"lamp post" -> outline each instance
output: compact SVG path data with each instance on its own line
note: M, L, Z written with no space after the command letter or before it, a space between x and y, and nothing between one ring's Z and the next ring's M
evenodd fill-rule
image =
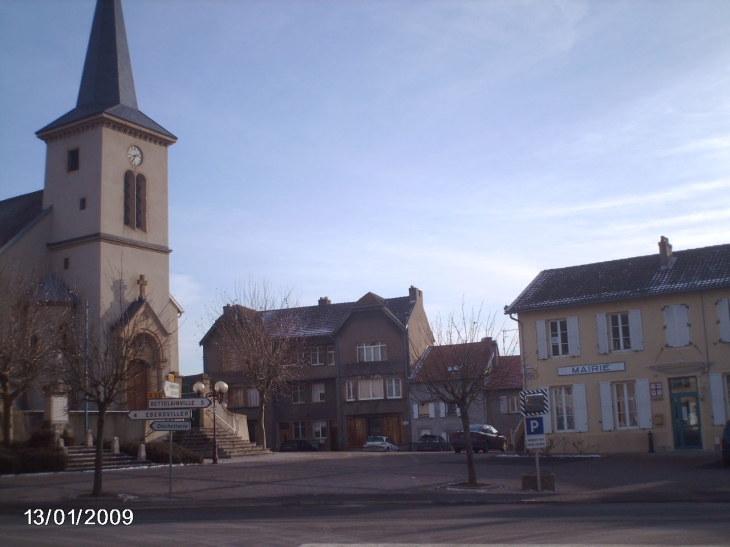
M213 400L213 416L214 428L213 451L212 463L217 465L218 461L217 433L217 410L216 403L222 403L222 397L228 390L228 385L223 381L217 381L210 392L204 394L205 390L205 385L201 382L196 382L193 386L193 391L197 393L200 396L204 396Z

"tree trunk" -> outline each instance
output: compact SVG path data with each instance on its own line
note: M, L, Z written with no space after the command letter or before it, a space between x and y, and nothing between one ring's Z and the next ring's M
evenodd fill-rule
M265 420L265 411L266 403L264 394L259 393L259 411L258 430L259 440L258 444L260 444L265 450L267 447L266 433Z
M9 396L9 394L3 394L3 437L5 446L9 447L12 441L13 435L12 417L13 415L13 400Z
M461 414L462 424L465 437L465 447L467 459L467 473L468 477L467 481L470 486L476 486L477 482L477 478L474 463L474 455L470 429L470 426L468 412L468 407L459 407Z
M104 431L106 407L98 406L97 435L94 468L94 478L92 496L97 497L102 495L102 480L103 458L103 435Z

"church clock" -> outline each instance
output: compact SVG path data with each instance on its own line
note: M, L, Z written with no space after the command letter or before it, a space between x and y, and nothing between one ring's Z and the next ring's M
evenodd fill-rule
M131 146L128 151L128 158L131 163L135 166L139 166L142 162L143 159L141 150L136 146Z

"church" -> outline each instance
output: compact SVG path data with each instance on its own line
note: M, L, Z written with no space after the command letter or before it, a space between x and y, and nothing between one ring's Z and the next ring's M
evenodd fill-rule
M144 371L126 391L124 406L129 409L146 408L147 392L160 390L169 374L178 371L177 321L183 310L171 295L169 287L168 181L168 149L178 138L139 110L120 0L97 0L76 106L35 133L47 145L44 189L0 202L0 266L19 269L50 278L65 290L78 294L92 324L110 320L121 293L126 301L126 315L144 314L145 321L140 323L139 342L144 345ZM36 410L43 404L36 395L17 402L23 409Z

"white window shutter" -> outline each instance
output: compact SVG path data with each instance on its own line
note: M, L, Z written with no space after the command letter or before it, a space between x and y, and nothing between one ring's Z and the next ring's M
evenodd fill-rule
M419 406L418 404L414 404L412 405L413 413L413 419L418 419L419 417Z
M634 350L644 350L643 339L643 334L641 320L641 313L639 309L629 310L629 324L631 348Z
M636 391L638 421L640 428L646 429L650 429L653 427L652 420L652 412L650 394L649 379L637 379L635 393Z
M581 352L580 345L580 341L578 325L578 316L569 316L567 319L568 334L569 354L572 356L580 356Z
M537 342L538 359L547 359L548 357L547 335L546 330L546 322L543 320L539 320L534 323L536 324Z
M667 345L671 347L677 347L686 346L690 344L689 330L687 308L683 305L672 305L666 307L664 311L666 328Z
M722 374L718 373L709 373L710 394L713 419L713 426L724 425L726 421L725 404L723 394L723 381Z
M503 415L504 414L508 412L508 405L507 396L500 396L500 411Z
M433 403L429 403L428 406L429 418L435 418L435 404Z
M595 315L598 346L598 354L609 354L608 333L606 315L605 313L600 313Z
M446 415L446 405L444 402L440 402L439 405L439 412L440 417L445 417Z
M548 413L543 416L543 421L545 435L546 434L552 433L552 419L550 395L550 391L549 387L542 386L544 387L537 388L544 392L546 397L548 401Z
M586 398L586 388L585 384L573 384L573 389L574 417L576 432L588 432L588 427L587 407Z
M461 411L459 407L457 406L456 410L456 414L459 418L461 415Z
M730 299L720 299L717 303L719 329L720 331L720 340L723 342L730 342Z
M613 422L613 411L611 390L611 386L610 382L599 382L599 391L602 425L602 429L605 431L611 431L614 429Z

